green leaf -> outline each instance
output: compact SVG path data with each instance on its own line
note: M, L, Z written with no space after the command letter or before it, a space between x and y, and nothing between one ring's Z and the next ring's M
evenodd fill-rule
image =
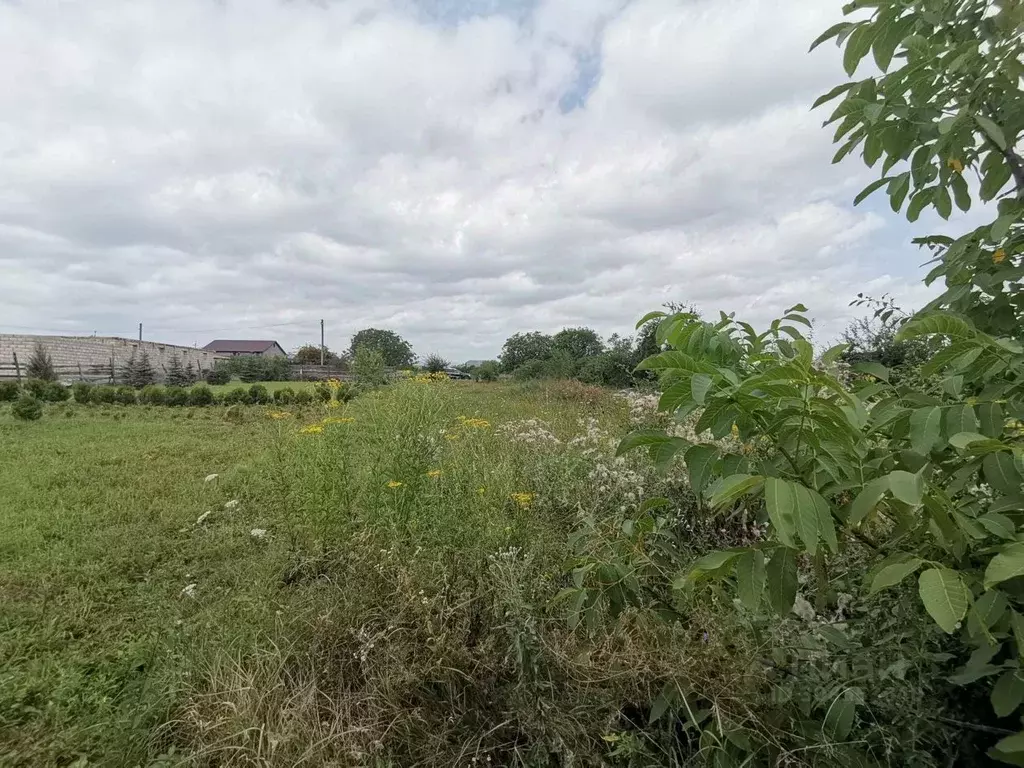
M1009 670L1001 676L992 689L990 697L993 709L998 717L1007 717L1016 711L1024 700L1024 679L1021 678L1018 670Z
M998 438L1002 433L1004 426L1004 418L1001 404L996 402L987 402L979 405L978 410L981 433L989 437Z
M1024 751L1024 731L1020 731L999 741L993 748L994 755L997 759L1013 757L1013 764L1021 766L1020 757Z
M873 26L867 25L858 26L847 40L843 60L843 64L847 75L852 76L856 70L860 62L870 50L876 31Z
M650 445L650 456L656 468L660 471L665 471L671 463L672 460L678 452L690 446L690 443L685 439L671 436L667 442L662 442Z
M968 433L977 432L978 426L973 407L969 405L951 406L946 412L945 421L945 434L952 436L962 433Z
M806 550L812 555L816 555L819 533L819 515L817 507L818 498L827 509L827 503L815 492L798 483L792 483L792 493L796 501L795 512L796 527L800 538Z
M952 212L952 203L948 189L944 186L937 186L933 195L933 200L936 210L942 218L948 220Z
M997 242L1002 241L1008 233L1012 225L1018 218L1017 214L1010 214L999 217L990 229L990 235L992 239Z
M684 456L684 461L689 475L691 487L695 494L700 495L706 486L710 478L712 468L718 457L718 448L702 444L689 447Z
M989 563L985 571L984 584L986 589L1007 580L1024 574L1024 543L1016 542L1002 547Z
M961 318L949 313L933 311L916 315L901 328L895 338L900 341L935 334L945 335L955 339L961 338L970 339L976 337L976 330Z
M975 119L979 126L987 136L1000 150L1005 151L1007 148L1007 142L1003 130L994 122L990 119L984 116L976 115Z
M666 317L668 315L663 311L652 311L644 315L637 323L635 327L636 329L640 329L644 325L645 325L652 320L658 318Z
M990 439L983 435L973 432L965 432L954 433L949 439L949 444L959 449L964 449L973 443L987 441Z
M899 175L891 184L887 191L890 197L890 205L893 212L898 212L903 204L909 191L911 178L909 172Z
M765 501L768 514L779 540L788 548L796 548L794 537L797 527L795 515L797 501L793 484L779 478L770 477L765 480Z
M680 408L693 402L690 383L690 379L685 379L675 383L666 388L659 399L658 410L671 413L680 409Z
M661 430L640 430L627 435L620 441L615 455L620 456L629 451L639 447L659 445L670 442L671 438Z
M926 610L936 623L948 634L954 633L967 611L969 594L958 572L945 568L932 568L923 572L919 578L919 593Z
M773 554L767 566L766 571L770 602L774 610L780 615L785 616L791 611L794 604L797 590L797 552L787 547L779 547Z
M946 135L951 132L957 121L957 116L947 116L938 121L938 131L940 135Z
M859 83L853 82L848 82L835 87L825 94L819 97L812 105L812 110L832 100L855 87Z
M840 697L833 701L826 714L822 727L825 734L829 739L838 742L845 741L851 732L855 717L856 707L854 703L845 697Z
M924 483L921 475L900 470L889 473L886 477L889 487L894 497L903 502L915 506L920 505L923 497Z
M1016 525L1011 519L997 512L990 512L978 517L978 522L990 533L1005 540L1014 540L1016 531Z
M871 362L861 362L853 365L852 368L857 371L866 373L878 379L888 382L890 374L889 369L879 363Z
M713 383L713 378L709 374L701 373L696 373L691 380L691 393L694 400L700 405L704 405L706 395Z
M910 437L913 450L923 456L927 456L938 441L941 429L942 412L940 408L935 406L914 410L910 419Z
M1017 647L1018 657L1024 660L1024 616L1015 611L1011 610L1011 626L1014 636L1015 644Z
M912 195L910 203L907 210L907 219L911 222L916 222L924 208L932 201L934 193L934 188L927 188L919 190Z
M726 550L710 552L699 559L692 567L691 573L707 573L717 571L724 566L731 563L743 554L743 551Z
M920 558L914 557L906 561L895 563L884 567L875 575L870 588L869 594L874 594L881 590L898 584L905 578L917 570L923 562Z
M636 370L650 370L655 371L673 369L678 369L684 371L696 371L700 368L692 357L676 350L669 350L647 358L638 365Z
M642 515L652 510L665 507L670 506L670 500L664 497L653 497L645 500L640 506L639 513Z
M759 550L751 550L744 553L737 559L735 568L737 580L737 589L739 597L744 606L752 611L756 611L760 604L766 581L766 573L763 553Z
M649 717L648 725L655 723L664 715L675 700L676 696L676 686L674 682L668 681L662 688L657 697L653 700Z
M892 179L892 177L884 177L873 182L863 189L854 199L854 205L857 205L877 190L889 183Z
M716 490L710 501L711 506L716 507L730 503L759 487L765 479L759 475L735 474L724 479Z
M866 484L851 504L850 511L847 521L850 526L857 526L869 513L873 511L886 492L889 488L889 479L884 477L873 480Z
M811 45L809 50L812 51L824 42L837 36L855 25L851 22L844 21L833 25L820 35Z
M1011 453L1003 451L986 454L981 465L985 479L991 487L1007 494L1015 494L1020 492L1024 481L1017 469Z
M954 200L958 208L962 211L966 212L970 210L971 206L971 199L969 187L962 174L953 174L950 182L953 192Z

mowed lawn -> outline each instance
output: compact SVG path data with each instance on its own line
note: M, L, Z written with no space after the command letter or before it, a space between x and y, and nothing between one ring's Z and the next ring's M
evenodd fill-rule
M409 549L465 547L476 563L501 546L563 544L566 531L510 498L540 489L538 473L521 444L510 442L494 428L505 422L537 418L566 440L580 431L583 419L596 415L621 434L626 427L626 407L607 394L554 394L542 387L448 383L439 386L404 383L333 409L322 405L291 409L287 418L273 408L245 407L239 420L226 418L226 409L54 405L39 422L17 423L5 408L0 415L0 765L150 765L154 759L177 760L182 701L212 664L272 644L290 626L324 613L317 585L294 576L344 536L359 536L357 526L408 540ZM559 459L550 472L577 472L576 466ZM553 551L547 571L558 569L563 552Z

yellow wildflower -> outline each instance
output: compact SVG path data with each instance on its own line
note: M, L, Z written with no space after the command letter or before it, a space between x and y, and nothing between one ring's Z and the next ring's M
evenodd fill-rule
M322 420L322 424L327 425L333 424L337 424L352 423L355 419L351 417L328 417Z
M326 406L330 409L336 409L340 407L340 403L336 400L332 399L332 400L327 401Z
M1004 249L1000 248L995 251L993 255L992 260L994 264L999 264L1006 260L1007 255Z
M444 435L445 439L446 439L450 441L454 441L458 439L459 437L460 436L456 433L450 433Z
M958 174L962 174L964 168L963 164L961 160L957 158L949 158L947 162L948 167L953 171Z
M491 427L489 421L477 418L471 418L463 416L459 416L458 419L462 424L464 426L470 428L478 428L482 429Z
M436 470L431 470L426 473L426 477L436 478L441 475L441 469L434 469Z
M529 508L532 504L536 496L534 493L520 492L510 494L510 498L519 505L523 509Z
M480 487L477 489L477 493L482 496L486 493L486 489L484 487Z
M269 418L277 420L287 418L288 418L292 415L288 412L282 411L272 411L267 414Z
M335 378L328 378L326 381L327 386L333 390L340 389L342 384L340 380Z
M312 424L304 427L298 431L303 434L319 434L323 432L324 428L322 424Z
M387 487L391 489L395 489L403 486L403 482L397 481L392 480L387 482Z

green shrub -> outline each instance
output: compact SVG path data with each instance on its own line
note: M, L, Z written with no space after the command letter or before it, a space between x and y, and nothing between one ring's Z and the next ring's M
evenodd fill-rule
M251 404L266 404L272 401L271 397L266 387L261 384L252 384L248 390L248 402Z
M235 388L230 390L222 395L222 401L224 405L243 404L248 402L248 390L240 387Z
M352 369L356 382L365 388L373 388L387 383L387 372L385 366L385 359L382 353L373 347L357 347L354 352Z
M294 400L295 403L301 405L307 405L313 402L314 397L312 392L307 389L301 389L296 392Z
M16 382L0 382L0 402L12 402L18 398L20 390Z
M331 388L324 382L315 382L313 389L313 398L325 403L331 400L333 395Z
M165 390L165 404L169 406L181 407L189 404L189 395L188 391L180 387L168 386Z
M27 364L27 373L29 377L46 381L54 381L57 377L52 359L48 352L41 342L37 341Z
M525 362L514 370L512 374L513 379L520 381L526 381L541 378L546 375L546 361L534 359Z
M12 415L19 420L28 421L32 421L40 419L42 415L42 405L38 399L29 394L24 394L17 399L12 407Z
M500 371L500 364L496 361L487 360L479 365L473 373L478 381L497 381Z
M189 404L193 406L203 407L213 405L215 401L212 390L207 385L196 385L189 391L188 396Z
M76 382L72 387L72 392L75 402L81 404L87 404L91 401L93 389L92 385L86 382Z
M69 388L57 382L49 382L45 390L43 399L47 402L64 402L71 398L71 392Z
M280 405L285 405L293 403L295 401L296 393L291 387L284 387L273 392L273 402Z
M143 388L139 394L139 403L147 405L161 405L165 404L166 397L164 388L157 385L148 385Z
M231 380L231 372L225 368L218 367L207 371L204 378L207 384L212 385L227 385Z
M138 403L137 394L134 388L128 385L124 385L116 388L115 393L115 402L122 405L135 405Z
M340 382L340 384L334 393L336 400L343 403L349 402L359 396L364 390L360 385L354 382Z
M24 392L41 401L45 399L49 384L47 380L35 378L30 378L25 380L22 386Z
M117 401L117 388L110 385L102 385L94 388L91 394L91 402L97 404L111 404Z

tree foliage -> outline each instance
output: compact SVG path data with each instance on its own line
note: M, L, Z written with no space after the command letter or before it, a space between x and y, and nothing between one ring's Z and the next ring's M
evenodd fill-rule
M424 367L427 372L432 373L440 373L450 367L450 361L442 357L439 354L433 353L428 355L424 361Z
M1017 148L1024 125L1024 3L975 0L871 0L846 6L853 19L828 29L814 45L836 37L851 77L870 53L878 72L835 88L816 104L844 97L826 124L836 124L837 162L856 150L882 174L855 202L884 187L894 211L904 210L912 222L929 206L946 219L955 205L966 212L978 200L991 203L987 222L959 237L919 237L934 257L926 283L943 280L945 292L911 318L896 317L883 306L876 315L893 345L926 343L932 351L917 377L900 380L878 359L862 359L853 366L863 377L851 390L837 374L835 364L850 348L839 344L817 358L806 335L806 308L797 304L762 332L726 314L709 323L684 312L652 313L640 322L656 323L657 350L640 365L661 379L661 407L678 419L693 418L695 434L735 438L735 449L650 430L624 438L619 452L643 448L665 469L680 457L694 489L710 509L727 516L755 514L766 527L766 537L747 546L707 554L671 580L675 591L717 582L733 590L748 612L790 614L801 588L813 592L818 608L828 606L841 561L853 552L868 563L860 586L864 597L912 583L922 613L957 651L953 683L986 685L995 717L1018 715L1024 696L1024 598L1019 579L1024 573L1024 334L1021 254L1024 250L1024 171ZM841 695L820 710L807 710L807 730L847 742L841 764L871 763L870 745L856 743L858 698ZM594 607L603 593L612 606L636 594L621 583L584 576L576 581L577 605ZM1024 765L1024 731L999 739L987 753L992 760ZM723 752L739 749L711 727L707 728ZM633 563L603 567L636 574Z
M381 353L385 366L397 368L409 367L413 365L415 358L411 344L393 331L371 328L358 331L353 335L350 345L350 353L354 359L359 349L364 348L374 349Z
M55 381L57 378L54 365L51 356L42 343L37 341L29 358L27 365L27 374L29 378L37 379L45 381Z
M547 359L552 355L553 340L551 336L537 331L531 332L519 332L514 334L505 341L500 358L501 365L505 372L511 372L518 368L528 361L542 361Z
M582 327L566 328L553 335L551 344L552 352L563 352L572 358L578 360L598 355L604 352L605 346L599 334L590 328Z

